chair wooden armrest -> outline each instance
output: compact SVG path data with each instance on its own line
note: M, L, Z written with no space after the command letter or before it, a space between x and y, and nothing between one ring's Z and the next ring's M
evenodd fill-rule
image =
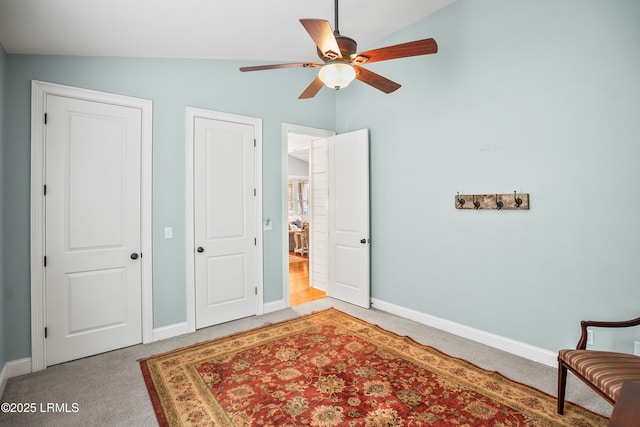
M576 349L586 349L587 339L587 328L590 327L618 328L623 327L640 326L640 316L638 318L626 321L597 321L585 320L581 321L581 337L577 345Z
M631 354L590 350L586 349L588 327L619 328L640 326L640 317L626 321L581 321L581 336L575 350L565 349L558 351L558 403L557 412L563 415L566 386L567 371L569 370L611 404L615 405L624 380L640 381L640 357Z

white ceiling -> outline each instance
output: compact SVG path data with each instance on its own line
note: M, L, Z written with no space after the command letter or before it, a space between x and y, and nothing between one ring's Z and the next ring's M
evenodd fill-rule
M8 54L33 54L221 59L263 61L302 61L317 60L313 42L299 22L300 18L326 18L334 29L334 1L330 0L0 0L0 42ZM409 25L451 4L456 0L341 0L339 15L339 29L341 34L355 39L361 48L365 48ZM424 34L425 39L432 34Z
M288 155L304 161L309 162L310 143L315 139L309 135L299 134L288 132ZM318 137L317 139L322 139Z

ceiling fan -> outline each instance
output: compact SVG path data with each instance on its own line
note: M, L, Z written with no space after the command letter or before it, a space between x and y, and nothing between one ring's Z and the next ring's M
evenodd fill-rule
M395 59L436 53L438 49L436 41L431 38L399 44L357 53L357 43L352 38L340 35L338 24L338 0L335 0L335 30L332 31L328 21L320 19L300 19L301 23L317 45L317 53L324 63L316 62L305 62L241 67L240 72L257 71L284 68L300 68L321 67L318 75L299 97L300 100L314 97L324 85L337 90L347 86L354 78L388 94L398 89L401 85L362 67L363 64Z

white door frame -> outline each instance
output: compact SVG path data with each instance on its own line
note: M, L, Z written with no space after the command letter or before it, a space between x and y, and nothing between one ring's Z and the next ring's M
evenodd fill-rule
M31 365L32 373L46 368L46 349L44 331L46 320L44 273L45 240L44 177L44 153L46 98L48 94L96 102L106 103L139 109L142 117L141 174L141 251L144 256L140 258L142 269L142 342L147 343L153 341L152 253L152 101L148 100L32 80L31 116L31 277Z
M186 262L187 272L186 276L187 332L194 332L196 328L195 273L195 250L194 197L194 125L196 117L251 125L256 129L255 171L256 183L256 210L257 250L256 257L257 261L258 293L256 314L260 315L264 313L263 237L262 228L262 119L226 113L191 107L185 107L185 169L186 177L185 181L186 205Z
M282 180L281 184L283 207L282 226L283 232L282 239L283 257L283 264L282 268L283 274L283 300L284 308L290 307L289 282L289 261L288 254L289 240L288 217L288 137L289 133L293 133L307 135L314 138L325 138L335 135L335 131L309 127L292 124L282 123ZM314 208L310 205L310 209Z

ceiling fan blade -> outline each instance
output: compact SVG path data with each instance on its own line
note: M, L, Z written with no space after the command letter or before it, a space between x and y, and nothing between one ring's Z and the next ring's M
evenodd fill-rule
M324 85L324 84L320 79L319 77L316 77L312 82L299 97L299 99L306 99L314 97L320 90Z
M304 63L294 63L280 64L264 65L256 66L240 67L240 71L244 72L253 71L257 71L274 69L289 68L296 68L300 67L305 68L316 67L324 65L319 63L311 62L306 62Z
M342 58L339 46L330 25L328 21L319 19L300 19L300 21L314 41L322 54L332 60Z
M356 73L356 79L373 87L387 94L393 92L401 87L401 85L386 78L371 71L364 68L358 66L354 66Z
M401 58L416 56L436 53L438 50L437 42L432 38L425 39L389 46L360 53L352 59L353 62L362 64Z

